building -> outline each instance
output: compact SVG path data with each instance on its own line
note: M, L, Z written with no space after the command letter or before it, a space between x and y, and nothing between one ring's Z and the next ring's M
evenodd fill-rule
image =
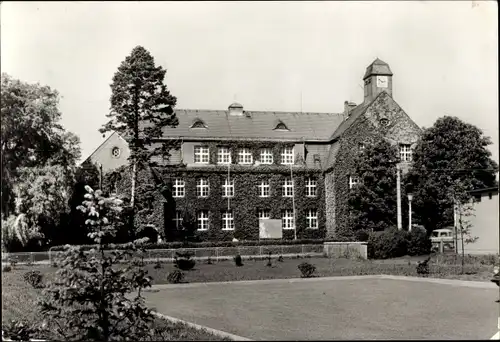
M499 205L498 190L497 186L492 188L478 189L471 192L473 199L472 203L473 209L471 215L463 219L470 224L470 233L471 237L477 237L476 241L472 243L464 243L464 249L466 254L497 254L499 251L499 215L498 211ZM458 235L458 252L462 254L462 247L460 237ZM456 213L457 221L459 216Z
M358 181L353 172L353 159L360 150L381 136L399 146L403 170L411 160L411 151L422 131L393 99L393 74L388 64L377 58L366 70L364 77L364 99L359 105L345 100L343 113L279 112L246 110L241 104L233 103L225 110L191 110L175 109L180 124L175 128L164 128L164 139L177 139L181 149L171 151L171 158L166 162L158 160L161 165L161 178L170 185L173 207L168 206L168 196L160 196L154 201L156 214L144 220L159 227L164 226L167 239L171 239L187 212L196 222L201 239L258 239L258 219L282 219L283 238L293 238L295 231L298 238L333 238L349 235L347 200L349 189ZM126 165L129 152L125 141L113 133L87 160L101 164L104 171Z

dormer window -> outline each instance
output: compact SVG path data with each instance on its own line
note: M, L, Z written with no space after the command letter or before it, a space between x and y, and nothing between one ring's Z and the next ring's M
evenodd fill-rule
M207 127L204 122L200 119L196 119L190 127L190 128L195 129L206 129Z
M279 121L276 125L274 129L275 130L285 131L289 131L288 127L281 121Z

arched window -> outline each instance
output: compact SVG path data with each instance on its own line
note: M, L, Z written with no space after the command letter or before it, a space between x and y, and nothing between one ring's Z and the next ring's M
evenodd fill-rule
M276 125L274 129L277 130L284 130L288 131L289 130L287 126L281 121L279 121Z
M204 122L200 119L196 119L193 123L190 128L199 128L206 129L207 127Z

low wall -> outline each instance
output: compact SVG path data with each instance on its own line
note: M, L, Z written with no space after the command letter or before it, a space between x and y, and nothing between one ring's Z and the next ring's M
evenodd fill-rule
M325 242L323 245L323 251L325 256L332 258L357 258L368 259L367 242Z

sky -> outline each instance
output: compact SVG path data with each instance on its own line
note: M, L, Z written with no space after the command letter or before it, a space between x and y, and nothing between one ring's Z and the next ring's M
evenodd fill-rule
M229 2L4 2L0 4L1 22L1 71L25 82L38 82L57 90L61 94L60 107L64 127L80 136L83 159L104 141L98 130L107 120L105 116L109 111L110 85L119 65L136 45L141 45L151 52L157 64L167 69L165 82L171 93L177 97L177 109L225 109L235 100L247 110L327 112L341 113L346 100L360 104L363 99L363 76L367 66L377 57L389 64L393 74L393 97L413 120L421 127L429 127L440 117L447 115L455 116L482 129L495 143L489 148L498 163L498 30L497 3L493 1L389 1Z

